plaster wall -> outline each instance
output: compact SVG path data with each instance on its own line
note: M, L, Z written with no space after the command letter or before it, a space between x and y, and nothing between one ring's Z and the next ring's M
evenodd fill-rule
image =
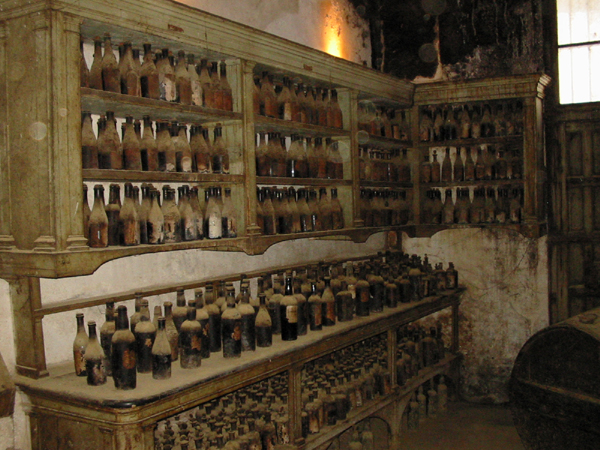
M530 239L512 231L470 228L441 231L430 238L409 238L405 235L403 241L403 250L410 254L428 255L430 263L443 262L446 268L448 262L453 262L459 273L459 282L468 288L463 295L460 310L460 348L464 355L461 373L462 380L461 393L467 400L498 403L508 401L506 386L515 359L522 346L533 334L548 325L548 294L547 245L546 238ZM449 317L441 313L442 322L448 321Z

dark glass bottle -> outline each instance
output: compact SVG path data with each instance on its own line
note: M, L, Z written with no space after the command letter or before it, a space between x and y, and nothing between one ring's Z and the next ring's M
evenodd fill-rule
M335 296L336 300L337 320L341 322L349 321L354 318L354 299L351 292L347 289L347 285L345 281L342 281L342 286L341 290L337 292Z
M285 282L285 294L281 300L280 304L281 332L282 340L287 341L296 340L298 335L298 303L293 293L292 283L292 279L289 275Z
M201 365L202 341L203 330L200 324L196 319L196 310L192 307L188 307L186 320L181 325L179 337L179 350L180 364L182 368L186 369L199 367Z
M73 354L75 370L75 374L78 376L86 376L86 366L84 356L86 347L88 343L88 335L86 334L84 322L84 317L83 313L76 313L77 331L73 344Z
M458 285L458 273L455 268L453 262L449 262L449 266L446 270L446 289L450 290L457 289Z
M104 37L104 54L102 59L101 74L102 72L103 89L106 91L121 93L120 72L117 61L112 49L110 34L106 33Z
M242 351L254 351L256 348L256 330L255 317L256 315L253 307L248 300L250 300L247 288L240 283L241 289L241 299L238 305L238 309L241 315L241 329Z
M360 269L359 275L359 279L356 284L355 289L356 315L360 317L364 317L369 316L371 308L371 292L370 285L366 278L366 268L363 264Z
M332 290L330 284L332 279L327 275L324 279L325 286L321 297L322 303L322 320L324 326L331 326L335 325L336 321L336 315L335 298Z
M82 156L82 168L87 169L95 169L99 168L97 140L92 128L91 113L84 111L82 114L82 130L81 134Z
M108 244L108 232L109 224L104 202L104 187L101 185L94 185L94 204L90 216L88 226L88 245L92 248L105 248Z
M165 328L165 317L158 317L158 328L156 338L152 350L152 374L154 379L160 380L169 379L171 376L171 349Z
M262 292L258 294L260 305L255 321L255 325L257 342L257 347L270 347L272 344L272 321L266 306L266 295Z
M120 241L119 237L119 217L121 208L120 191L120 186L117 184L110 184L109 202L106 206L106 213L108 220L108 245L112 246L119 245Z
M156 336L156 327L149 319L149 315L143 314L148 311L147 302L146 300L146 305L142 307L142 313L141 318L135 327L134 335L136 339L137 361L137 369L139 373L150 373L152 370L152 350Z
M106 304L105 318L105 322L100 329L100 341L104 354L104 359L103 363L107 376L112 376L111 355L111 349L112 337L116 330L115 323L114 305L111 301Z
M227 308L222 314L221 319L223 350L223 357L227 358L240 357L242 348L241 343L241 333L242 325L241 320L242 318L240 313L236 306L233 290L229 290L227 294Z
M165 324L165 328L167 336L171 349L171 360L174 361L178 360L179 352L178 344L179 340L179 334L173 320L172 311L173 306L171 302L164 302L165 317L166 321Z
M188 314L188 309L186 305L185 291L181 288L177 288L176 305L172 310L173 321L178 332L180 331L181 325L186 319Z
M390 308L394 308L397 307L399 299L399 289L397 285L394 281L394 279L390 274L387 281L384 285L385 296L385 305Z
M107 379L106 371L103 363L105 355L103 350L97 338L96 327L96 323L93 321L88 322L89 338L85 351L85 370L87 377L87 384L91 386L97 386L105 384Z
M209 328L210 352L217 352L221 350L221 312L218 306L214 302L215 299L212 285L207 285L206 288L205 299L207 311L209 315Z
M201 354L202 359L206 359L210 357L210 325L208 309L205 304L205 302L202 289L196 289L195 292L196 321L198 321L201 327L202 331Z
M283 297L281 291L282 287L280 283L277 283L273 288L274 293L269 299L267 306L271 317L272 323L273 334L281 334L281 313L280 304Z
M375 265L374 272L370 279L371 303L371 312L382 312L384 303L384 280L380 273L380 269L379 265Z
M117 308L116 330L112 338L111 357L112 361L112 375L116 389L126 390L135 389L137 378L136 361L136 342L134 334L130 331L128 323L127 310L125 306L122 305Z

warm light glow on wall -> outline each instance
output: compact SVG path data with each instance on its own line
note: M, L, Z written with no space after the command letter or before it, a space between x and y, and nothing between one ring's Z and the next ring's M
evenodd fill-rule
M339 6L335 0L329 0L324 2L323 6L324 18L324 34L323 51L334 56L342 58L344 57L344 47L342 27L343 22L342 13Z

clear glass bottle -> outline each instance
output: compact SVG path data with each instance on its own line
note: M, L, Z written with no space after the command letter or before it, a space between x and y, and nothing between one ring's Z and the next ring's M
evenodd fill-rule
M171 376L171 357L172 351L166 331L166 321L165 317L158 317L158 326L156 338L152 347L152 373L153 379L160 380L169 379Z
M112 49L111 38L107 32L103 37L104 43L104 52L102 60L101 69L103 88L106 91L121 93L120 72L118 63L115 55Z
M311 218L312 217L312 213L308 204L307 199L308 191L305 189L298 189L297 204L299 212L300 226L301 232L308 232L313 231L312 225L313 225Z
M181 224L180 228L183 241L193 241L198 239L198 221L197 212L192 207L190 200L190 193L189 186L185 185L178 188L179 196L179 208L181 219Z

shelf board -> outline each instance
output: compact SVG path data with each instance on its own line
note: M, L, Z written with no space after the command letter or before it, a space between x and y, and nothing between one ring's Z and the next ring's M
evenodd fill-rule
M444 359L434 365L425 368L420 371L418 375L413 377L407 381L406 385L401 387L395 387L392 393L377 399L372 400L362 407L353 409L348 414L346 419L337 423L332 426L324 426L318 434L308 436L306 444L299 447L302 450L311 450L316 449L330 440L341 434L350 428L396 401L411 394L420 386L437 375L447 372L450 366L455 362L461 358L461 354L447 354Z
M258 185L277 185L300 186L352 186L352 180L332 179L304 178L278 177L256 177L256 181Z
M317 332L311 332L295 341L282 341L280 336L274 336L272 347L258 349L254 352L243 352L240 358L226 359L219 353L213 353L210 358L203 360L201 366L196 370L182 369L178 363L173 364L171 379L158 381L153 380L151 374L138 374L138 389L126 391L117 390L110 379L105 385L92 388L86 384L86 377L77 377L70 362L49 368L49 376L35 380L21 376L16 377L17 384L26 392L49 401L54 399L87 408L98 406L111 409L113 413L129 414L133 410L139 410L148 405L164 400L164 406L156 416L156 406L145 410L156 420L173 415L175 410L181 411L252 384L369 338L382 334L439 311L458 304L462 288L455 291L449 291L411 303L404 303L393 309L385 308L383 312L364 317L355 317L352 321L341 322Z
M208 108L192 105L184 105L158 100L87 88L81 88L81 106L83 111L89 111L96 114L103 114L107 111L114 111L117 117L132 116L136 119L141 119L145 115L149 115L152 120L160 119L185 123L195 123L218 122L225 124L235 121L241 121L242 117L241 113Z
M294 134L315 136L319 137L348 138L350 135L350 131L342 129L333 128L316 125L308 124L268 117L256 114L254 115L255 129L259 132L279 132L288 135Z
M418 142L415 146L419 148L425 148L427 149L435 147L455 147L470 146L490 144L509 144L523 141L523 135L512 135L510 136L504 136L484 137L476 139L460 139L441 141L432 141Z
M478 187L499 186L510 185L514 185L516 184L521 185L524 183L523 179L507 179L503 180L486 180L464 181L460 181L429 183L421 183L420 187L427 188L442 188L465 187L472 187L470 186Z
M142 171L120 170L83 169L83 181L143 182L161 182L184 183L210 183L239 184L243 183L244 179L243 175L186 173L180 172L152 172Z
M388 149L405 148L411 147L411 141L403 141L396 139L386 137L382 136L378 136L369 134L368 139L362 140L360 135L367 132L359 131L359 146L370 146L368 145L376 146Z
M412 182L402 182L380 181L375 181L361 180L360 183L360 187L374 187L387 188L385 187L394 188L400 188L411 189L414 187Z
M545 223L534 223L506 224L449 224L445 225L435 224L423 224L415 225L407 234L411 237L430 237L439 232L446 230L465 229L509 230L530 238L539 238L547 233Z

